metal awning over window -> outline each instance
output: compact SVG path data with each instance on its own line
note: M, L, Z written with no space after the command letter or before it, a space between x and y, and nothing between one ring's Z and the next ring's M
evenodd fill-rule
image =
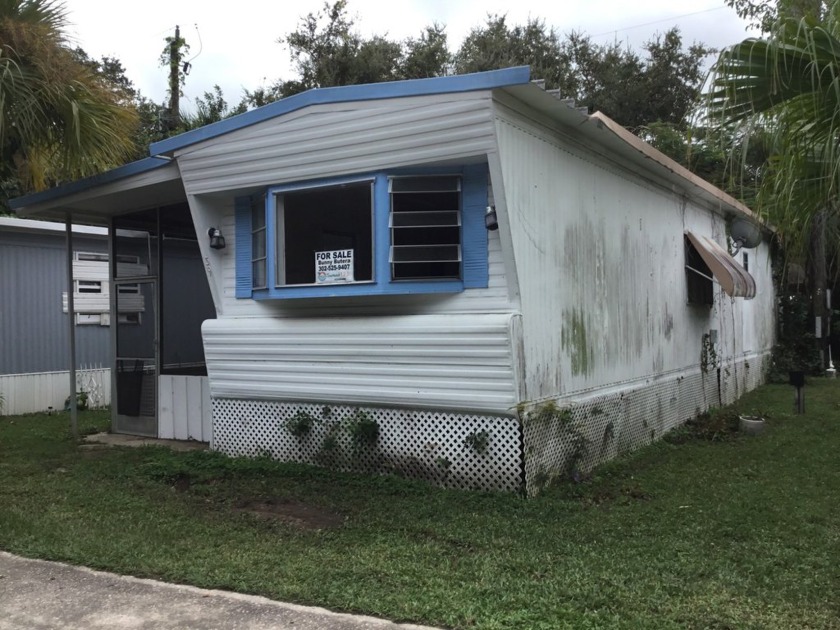
M686 231L687 236L725 292L732 297L742 297L746 299L754 299L756 292L756 286L754 278L739 264L729 254L725 249L712 239Z

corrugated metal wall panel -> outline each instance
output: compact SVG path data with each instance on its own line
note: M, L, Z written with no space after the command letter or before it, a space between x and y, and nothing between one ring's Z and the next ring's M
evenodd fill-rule
M0 353L0 374L47 372L67 369L69 344L67 315L62 312L62 292L66 291L66 257L63 234L59 233L45 234L10 233L0 233ZM108 328L97 326L77 326L77 363L109 365L110 360L110 337ZM76 237L73 242L75 251L107 252L106 240Z
M772 341L773 288L768 265L758 264L753 270L761 296L751 303L727 298L716 285L716 305L712 308L687 304L683 248L683 231L690 228L724 243L725 229L723 218L607 161L498 104L497 131L508 216L520 282L525 346L526 398L534 400L631 382L700 365L703 335L713 329L719 331L721 357L727 359L747 350L758 353L768 350ZM743 326L756 330L750 349L743 347ZM766 246L762 245L757 256L766 261Z
M176 156L188 195L279 184L310 179L483 155L494 146L492 114L488 91L431 99L424 97L347 104L314 106L295 114L264 122L190 148Z
M14 415L47 411L51 406L54 411L61 411L70 392L69 371L23 374L0 375L0 393L4 398L0 415ZM90 392L89 405L98 407L110 405L110 368L98 369L80 370L77 374L78 391L84 390Z
M467 410L509 414L516 402L512 352L512 321L515 315L473 315L390 316L305 319L230 318L206 321L202 329L212 396L239 399L306 400L341 403L388 404L409 407Z

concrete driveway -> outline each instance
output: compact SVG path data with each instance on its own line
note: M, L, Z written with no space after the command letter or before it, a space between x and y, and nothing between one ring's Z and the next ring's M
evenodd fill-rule
M55 562L27 559L0 551L0 630L47 630L139 629L171 630L177 629L236 630L334 629L339 630L433 630L422 626L398 624L370 617L334 613L323 609L276 602L260 597L172 584L97 571Z

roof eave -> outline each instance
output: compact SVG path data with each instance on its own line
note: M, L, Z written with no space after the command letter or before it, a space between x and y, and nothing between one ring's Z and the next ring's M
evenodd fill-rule
M731 216L743 216L771 231L773 227L760 218L747 206L732 196L703 179L634 134L601 112L596 112L589 115L585 124L622 142L628 150L627 155L634 155L636 163L642 163L647 167L667 172L672 178L676 178L692 189L697 196Z
M64 184L50 189L9 200L9 207L16 212L27 207L37 206L72 195L85 192L97 187L131 177L143 174L166 166L172 163L170 159L157 157L148 157L96 175Z
M157 192L149 198L159 205L180 202L186 198L177 165L172 160L157 158L148 158L92 177L12 200L9 204L18 217L63 221L69 213L75 222L97 224L107 223L107 216L120 209L127 211L142 200L140 195L152 189ZM112 207L105 211L102 206L109 198Z

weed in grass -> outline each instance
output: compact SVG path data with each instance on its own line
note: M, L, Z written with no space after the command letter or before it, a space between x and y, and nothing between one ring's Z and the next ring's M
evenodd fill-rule
M733 438L738 432L740 415L738 409L734 407L721 409L712 408L687 421L681 426L667 433L663 438L667 442L673 444L680 444L693 439L713 441L723 441Z

